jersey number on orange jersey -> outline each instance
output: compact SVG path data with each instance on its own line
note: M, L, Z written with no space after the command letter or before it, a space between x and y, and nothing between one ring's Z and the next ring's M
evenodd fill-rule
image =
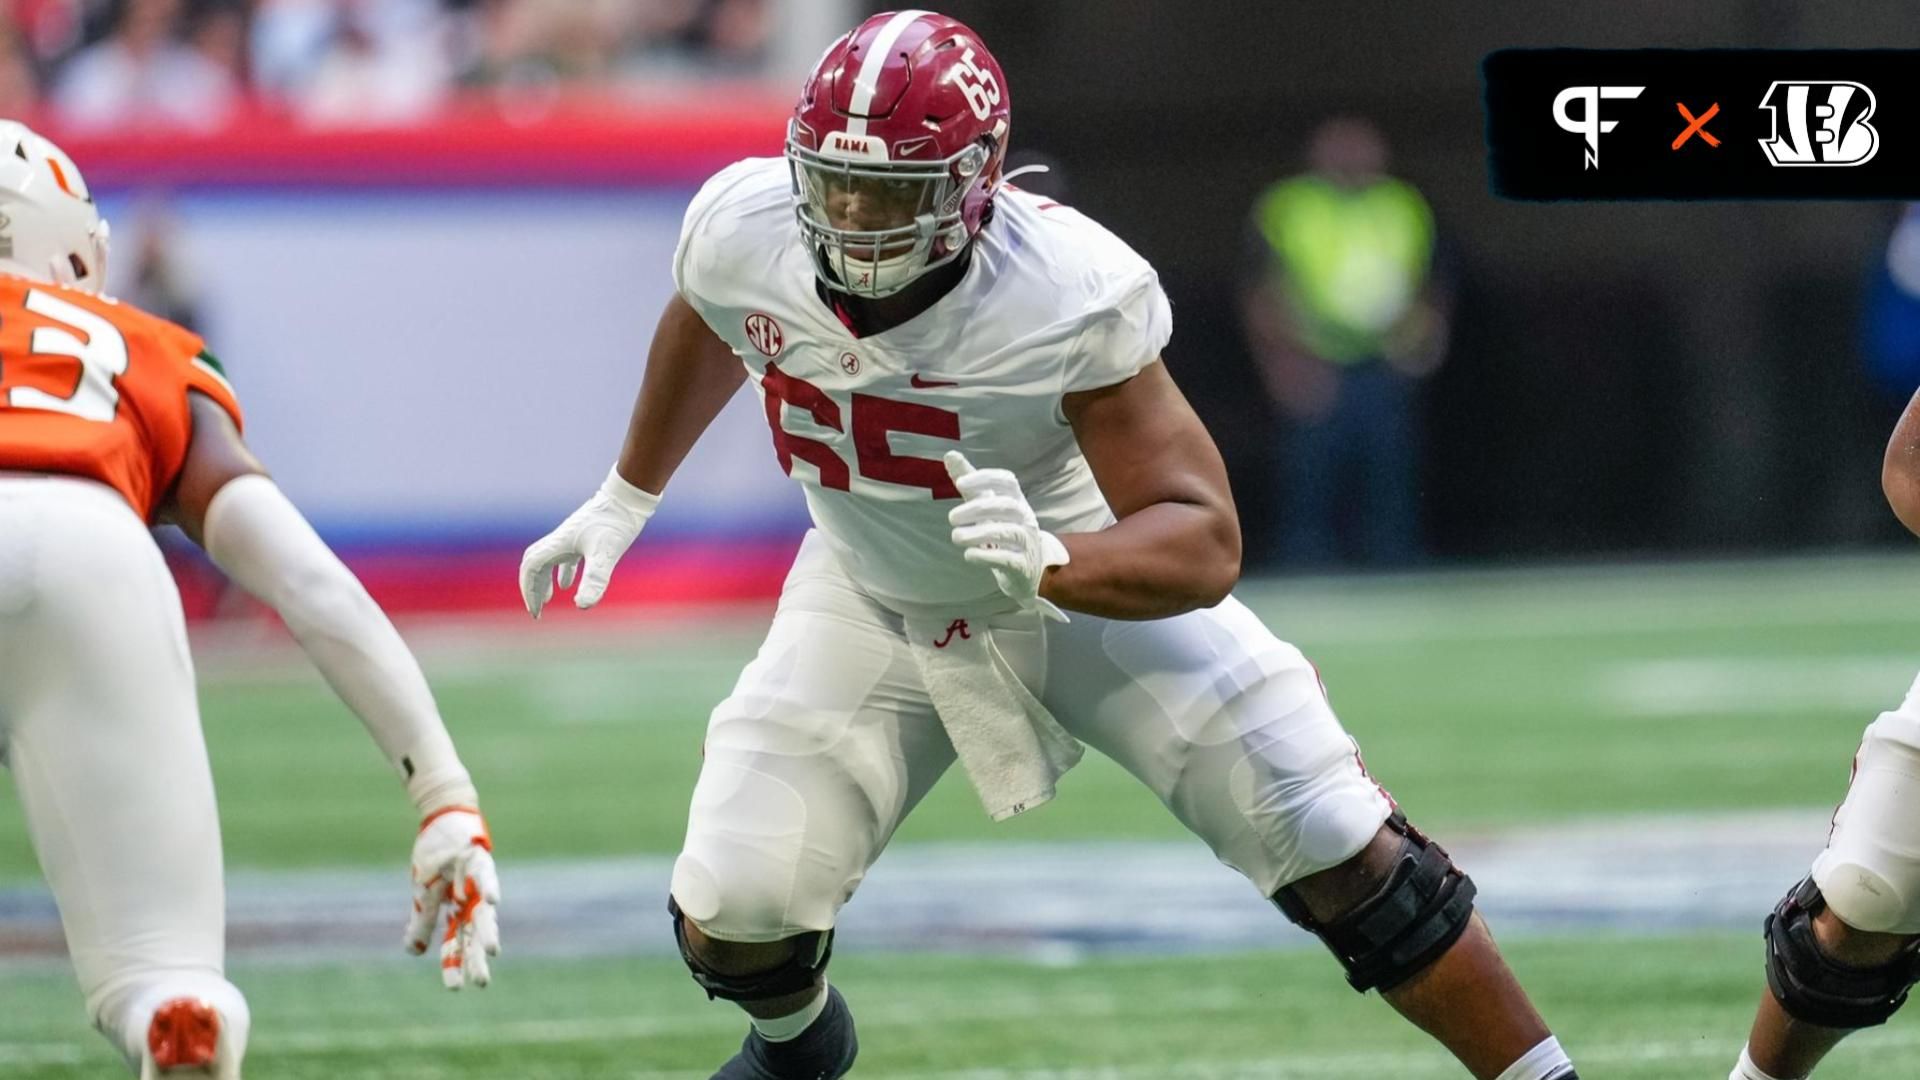
M889 439L893 431L958 441L960 434L959 414L932 406L855 393L851 400L854 445L860 477L882 482L929 489L934 499L957 499L960 495L942 461L894 454ZM783 405L805 410L817 425L844 433L840 404L814 384L783 372L769 361L763 379L766 415L782 469L791 475L795 456L815 466L822 487L844 491L850 488L850 468L829 445L785 430L781 423Z
M33 329L27 354L20 356L0 355L0 401L10 407L58 412L93 421L112 422L121 396L114 381L128 370L129 354L124 335L105 318L36 288L25 293L24 309L59 324ZM64 394L42 388L71 385Z

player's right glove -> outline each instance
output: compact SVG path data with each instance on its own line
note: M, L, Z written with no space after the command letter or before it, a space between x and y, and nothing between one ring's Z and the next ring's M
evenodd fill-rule
M500 939L497 917L500 889L486 824L476 807L454 806L435 811L424 820L412 852L413 906L405 934L406 948L418 956L426 951L443 907L448 911L440 953L443 984L452 991L467 985L486 987L490 981L489 957L499 955Z
M560 589L571 587L577 574L580 582L574 598L577 607L584 609L594 606L603 596L616 563L635 540L657 507L661 496L644 491L623 478L613 468L598 492L549 534L526 549L520 568L520 588L528 611L536 620L554 592L556 578Z

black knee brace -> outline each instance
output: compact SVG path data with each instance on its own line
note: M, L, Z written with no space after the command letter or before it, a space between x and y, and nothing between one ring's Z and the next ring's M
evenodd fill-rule
M1291 921L1320 937L1348 971L1348 982L1358 991L1392 989L1434 962L1459 939L1470 923L1476 889L1470 878L1453 864L1444 849L1424 836L1397 812L1385 823L1403 838L1390 873L1375 892L1339 918L1324 924L1316 921L1290 886L1279 891L1272 900Z
M686 918L670 895L668 909L673 920L676 942L694 980L712 999L717 998L738 1002L768 1000L799 992L812 986L831 958L833 930L808 932L789 940L794 948L786 961L766 971L743 975L730 975L713 970L690 947L685 928Z
M1837 964L1820 950L1813 928L1813 918L1826 907L1825 899L1810 876L1791 890L1765 922L1767 946L1767 979L1772 992L1788 1015L1809 1024L1838 1029L1856 1029L1884 1024L1904 1003L1912 986L1920 979L1920 954L1910 949L1881 967L1864 969Z

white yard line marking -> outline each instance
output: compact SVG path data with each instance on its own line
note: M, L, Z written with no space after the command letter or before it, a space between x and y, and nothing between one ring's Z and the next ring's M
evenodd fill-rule
M257 1054L301 1056L342 1052L382 1053L395 1051L572 1044L647 1038L692 1032L731 1032L742 1027L738 1013L717 1007L694 1018L634 1016L492 1022L483 1027L452 1025L324 1031L255 1031L250 1043ZM991 1000L942 1005L943 1020L973 1021L1010 1020L1042 1014L1072 1019L1146 1018L1163 1014L1162 1003L1083 989L994 995ZM86 1047L78 1043L0 1043L0 1063L26 1065L65 1064L82 1059ZM928 1020L926 1001L863 1004L858 1018L868 1028L923 1025ZM1219 990L1182 996L1182 1009L1188 1013L1225 1012L1245 1005L1240 994Z
M1748 655L1680 657L1612 664L1602 667L1591 697L1611 710L1631 716L1664 717L1710 714L1774 714L1841 708L1860 712L1862 729L1878 712L1898 706L1920 667L1920 649L1913 652L1858 655Z
M729 1015L721 1022L658 1021L637 1017L499 1023L483 1029L414 1028L332 1033L256 1033L254 1044L258 1056L299 1056L340 1052L382 1052L554 1045L651 1038L663 1034L740 1028L739 1018ZM897 1080L1127 1080L1166 1077L1182 1080L1297 1080L1335 1076L1456 1076L1459 1067L1436 1047L1422 1051L1289 1054L1280 1052L1271 1057L1129 1066L1069 1066L1035 1069L951 1069L895 1074ZM1640 1040L1600 1043L1574 1041L1568 1049L1581 1066L1732 1061L1739 1051L1738 1032L1715 1038L1657 1042ZM76 1064L86 1056L80 1044L0 1043L0 1064L25 1067ZM1057 1007L1055 998L1044 1001L1022 1000L1017 1007L965 1007L943 1015L960 1021L1026 1018L1042 1003L1052 1018L1084 1018L1087 1014ZM1920 1048L1920 1031L1885 1028L1850 1039L1849 1048L1880 1053ZM870 1029L890 1023L925 1023L924 1010L861 1008L860 1018ZM703 1071L640 1071L622 1074L630 1080L677 1080L706 1077ZM1140 1009L1095 1012L1097 1016L1157 1015L1161 1010L1152 1002L1136 1002ZM405 1075L438 1075L429 1069ZM1183 1005L1185 1011L1214 1011Z
M0 1042L0 1066L17 1067L80 1064L86 1056L82 1045L69 1043L33 1042L12 1043Z

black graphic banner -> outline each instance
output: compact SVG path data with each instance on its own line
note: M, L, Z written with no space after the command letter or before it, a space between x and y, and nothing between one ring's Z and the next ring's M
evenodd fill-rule
M1494 192L1510 199L1920 199L1920 50L1633 50L1511 49L1492 53L1483 63L1490 173Z

